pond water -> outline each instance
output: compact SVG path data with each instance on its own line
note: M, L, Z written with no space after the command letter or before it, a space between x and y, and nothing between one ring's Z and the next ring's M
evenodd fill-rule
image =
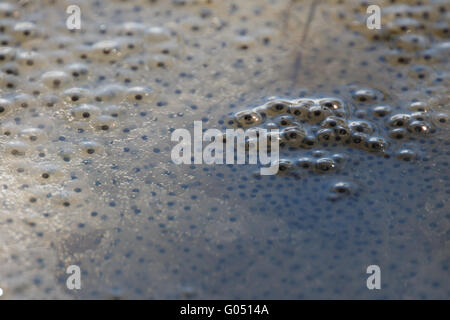
M447 0L370 1L381 7L381 31L366 28L367 1L215 0L157 0L33 1L0 2L0 178L0 286L4 299L56 298L109 299L301 299L305 298L412 299L450 299L449 121L450 45L448 32L450 4ZM260 177L258 165L175 165L171 159L171 133L178 128L193 130L194 121L202 121L203 128L279 128L282 132L279 175ZM68 290L66 267L76 265L81 268L82 290ZM381 290L367 290L367 266L378 265L381 270ZM67 6L78 5L81 12L81 30L67 30Z

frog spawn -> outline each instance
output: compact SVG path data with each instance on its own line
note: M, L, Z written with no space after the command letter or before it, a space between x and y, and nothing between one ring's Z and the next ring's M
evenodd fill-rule
M414 78L424 83L430 84L437 76L435 71L438 64L444 65L448 59L448 39L450 30L448 15L448 1L426 1L408 2L403 3L394 1L388 4L383 1L377 1L371 4L377 4L381 7L382 26L381 30L371 30L367 28L366 23L367 16L365 10L368 5L365 1L356 1L354 5L359 5L351 11L332 13L337 19L346 23L348 28L356 31L369 38L378 42L385 42L388 47L380 57L380 61L384 61L394 66L406 69L410 77Z
M393 113L394 108L386 104L385 95L378 90L366 88L357 88L349 86L352 103L346 103L339 97L287 99L272 98L265 104L229 115L225 121L226 125L238 128L255 130L264 129L269 130L276 129L280 130L279 141L281 151L286 153L279 161L279 175L301 177L306 173L325 174L339 172L348 157L345 153L320 157L324 152L322 148L334 148L340 146L354 148L383 157L388 158L392 156L399 160L406 161L414 161L420 159L416 146L405 147L404 143L410 141L416 141L431 135L440 129L448 128L448 114L440 112L432 112L428 106L421 102L412 102L403 112ZM342 196L355 192L337 192ZM364 120L368 115L372 115L372 120ZM333 196L329 199L341 199ZM364 111L363 116L358 111ZM257 140L251 142L257 144ZM306 155L312 152L311 156Z
M0 99L0 110L1 132L3 141L1 150L5 157L10 158L10 165L13 169L18 163L25 163L34 170L23 170L24 165L20 165L21 180L26 176L33 180L37 170L32 163L45 166L47 162L54 162L61 172L81 163L88 163L104 153L103 137L111 133L121 126L121 120L126 119L130 108L139 105L147 106L154 101L155 93L148 86L128 83L137 76L122 71L123 76L117 76L113 83L108 82L92 85L98 80L90 67L93 62L97 65L108 65L117 64L120 71L128 63L134 72L139 68L145 69L152 63L156 63L154 67L166 69L174 65L178 58L179 46L177 37L167 27L125 22L114 27L112 38L94 41L74 41L73 37L61 36L55 37L51 44L41 46L41 39L47 37L50 31L34 22L17 20L20 12L15 4L1 4L0 12L8 17L1 22L1 34L12 38L15 42L2 43L0 49L0 84L2 92ZM35 119L53 118L60 127L68 125L69 130L68 135L89 133L91 137L85 137L71 141L48 126L34 125L30 123L18 123L19 114L27 110ZM70 181L70 176L43 172L38 176L45 184L44 189L54 198L65 192L62 186ZM152 61L147 65L135 56L144 53L143 42L152 43L150 51L156 51L143 56ZM45 202L41 194L30 197L37 200L28 202L33 205ZM59 204L71 202L55 201ZM62 179L55 180L56 175ZM57 185L59 190L55 191Z
M14 40L16 38L9 34L0 35L0 44L16 48L16 60L18 67L10 68L10 66L1 69L5 74L1 81L2 88L6 90L5 98L9 99L7 92L24 91L34 99L31 108L36 108L36 112L30 112L30 115L39 114L42 117L61 120L57 126L58 133L44 128L49 140L42 145L47 148L46 153L51 157L53 154L60 158L52 158L47 160L61 168L67 173L69 167L71 174L64 177L64 180L70 180L70 182L78 182L79 185L73 189L67 181L63 185L58 185L59 190L63 191L59 197L52 197L47 200L54 203L54 206L40 207L50 191L50 180L52 175L47 180L42 179L41 175L35 176L34 166L29 166L30 170L22 173L43 180L46 184L40 185L38 189L29 187L21 191L32 196L35 202L28 202L28 195L17 199L12 196L7 199L10 202L15 200L18 203L25 199L27 216L48 215L56 218L59 214L60 220L54 223L58 228L70 225L73 222L71 230L68 229L57 232L52 237L45 237L45 240L50 238L55 245L61 247L61 242L64 244L60 261L71 263L73 261L76 264L82 260L82 268L89 277L85 282L86 286L85 290L80 290L85 297L106 297L103 294L110 291L112 297L175 297L177 292L172 289L175 282L178 285L182 278L200 279L198 282L194 280L192 287L189 280L186 284L189 289L182 290L183 294L192 295L192 292L198 294L198 297L205 297L207 295L222 298L228 296L232 297L248 297L246 294L249 292L258 292L256 296L263 297L266 287L262 285L255 288L253 283L264 283L269 287L270 297L289 297L296 298L295 293L299 287L310 293L310 285L316 278L311 281L302 280L301 276L314 277L306 271L311 267L327 276L326 267L323 270L319 265L327 261L322 260L324 256L329 254L330 257L336 253L335 247L332 253L323 248L327 244L335 244L335 239L314 236L327 230L329 227L326 222L333 224L333 229L343 220L335 219L332 216L343 204L353 199L348 198L328 207L322 206L326 201L321 202L316 208L311 205L315 203L315 199L309 199L304 196L314 195L313 190L305 190L308 186L318 186L314 183L297 184L302 190L294 191L291 187L288 177L282 181L282 187L278 188L275 185L265 184L264 190L272 195L272 201L268 201L262 197L256 197L257 200L249 198L241 201L237 194L236 198L232 198L232 202L221 201L221 206L232 212L235 212L239 223L232 224L219 224L214 220L214 225L205 225L205 220L218 218L228 219L229 213L219 209L217 213L205 219L204 214L212 202L211 198L219 194L224 198L230 195L225 189L234 185L230 183L230 179L241 179L238 175L233 175L233 172L227 172L224 170L226 182L221 185L222 188L211 191L204 198L195 191L184 190L184 195L190 195L183 198L169 194L165 196L153 196L153 191L160 192L148 184L144 172L145 165L148 165L151 158L157 157L159 154L151 153L147 158L139 160L140 157L153 142L151 138L145 141L145 147L141 144L138 152L135 152L133 157L125 157L137 150L133 150L138 144L132 143L137 140L141 141L139 130L134 131L126 119L135 116L142 105L150 107L145 111L159 118L159 122L145 123L144 127L149 128L155 127L157 131L172 127L183 127L186 122L192 122L185 118L177 122L166 122L170 119L164 119L167 112L170 113L172 108L180 108L188 116L190 110L189 106L196 104L198 114L192 112L192 116L197 116L195 119L198 120L198 114L205 113L205 118L208 118L209 123L224 113L222 107L226 108L227 104L212 108L210 114L203 104L206 100L212 107L219 98L223 101L232 101L238 104L239 98L234 95L233 92L250 94L248 102L240 102L241 104L252 103L252 95L255 94L257 98L260 93L253 90L261 85L264 86L264 93L279 94L290 96L290 93L280 93L275 86L265 86L264 82L248 76L253 72L246 72L245 76L237 75L236 78L240 86L229 87L228 84L224 85L222 88L215 84L219 83L232 83L234 79L228 76L225 66L232 65L234 58L243 57L244 64L250 66L253 60L256 60L256 55L259 55L264 61L256 64L256 69L261 70L265 78L278 81L282 73L277 70L274 74L268 74L264 72L269 69L271 64L284 61L283 64L290 59L285 59L285 56L281 57L282 50L273 50L276 45L281 45L285 48L291 46L275 27L279 23L275 20L281 15L273 10L260 13L260 18L251 14L251 11L246 12L242 8L247 5L247 2L236 2L236 11L231 17L223 13L228 12L228 9L221 11L215 9L208 0L208 6L200 9L208 9L218 30L220 27L224 32L221 33L210 32L206 38L204 31L208 32L208 24L197 19L185 19L190 20L183 23L183 27L178 29L179 36L187 40L182 46L188 48L187 53L194 58L190 62L181 64L190 65L190 68L183 66L183 71L191 72L197 65L199 70L203 68L201 63L208 62L211 65L205 69L207 72L194 73L192 78L187 81L174 79L178 73L176 70L179 66L179 57L174 54L183 54L183 49L171 51L171 44L155 46L155 53L144 52L147 50L139 45L139 36L145 34L145 27L147 23L138 23L145 26L142 30L138 27L133 29L133 34L126 34L123 32L119 35L115 29L122 29L122 22L136 20L148 22L149 16L153 25L159 21L161 26L169 23L176 28L176 19L183 14L180 20L204 11L200 11L199 2L206 3L207 1L172 1L172 3L177 3L177 7L171 6L170 1L138 1L134 9L127 1L99 1L101 11L108 23L103 27L98 26L103 15L95 16L98 11L92 6L92 10L83 10L84 20L82 32L65 32L62 25L53 29L51 33L47 32L44 26L49 25L49 29L57 24L52 24L51 18L48 21L39 20L38 6L53 4L51 9L50 6L44 10L60 11L55 21L62 21L65 18L65 5L63 3L47 0L41 2L23 2L28 3L28 8L21 9L20 15L24 21L36 21L39 31L48 37L48 41L43 41L43 45L39 45L40 40L38 33L32 40ZM93 246L86 252L80 252L79 248L75 248L75 244L80 244L83 247L84 240L77 239L75 236L64 240L66 231L73 235L84 229L78 229L78 224L85 223L87 228L109 228L118 224L110 223L113 215L122 216L129 221L123 224L124 228L117 234L111 229L105 235L104 247L96 248ZM289 200L297 196L307 208L318 219L314 221L302 220L302 232L291 232L296 229L283 228L283 225L273 219L273 211L285 215L284 206L287 206ZM98 107L102 111L102 115L109 115L113 117L116 113L110 110L118 107L125 111L124 117L117 117L118 127L113 130L102 131L92 120L73 120L71 110L83 104L89 104ZM153 110L153 103L145 103L141 100L129 99L126 94L127 89L134 86L147 86L155 87L167 83L168 86L163 97L168 100L171 107ZM37 128L43 130L38 125L18 113L23 113L26 110L13 102L13 107L2 120L2 125L5 124L5 130L13 135L15 140L18 137L15 135L27 128ZM191 210L200 213L193 216L191 222L174 225L178 221L170 221L167 223L163 220L170 208L164 206L166 199L175 199L192 207ZM353 120L367 121L372 124L377 124L375 131L388 130L384 128L386 120L394 113L405 113L403 109L401 112L398 111L396 105L392 104L391 114L367 120L367 117L376 114L371 112L372 103L361 104L361 109L355 111L355 114L349 114ZM298 243L310 243L307 247L312 248L310 251L301 245L295 247L283 245L282 242L274 240L276 251L271 251L271 246L255 246L254 243L246 242L245 234L261 243L265 243L268 238L276 235L270 231L275 228L279 228L279 234L288 235ZM43 71L61 70L71 77L71 82L65 88L53 89L52 87L43 86L40 82L40 76ZM112 50L120 50L121 58L108 60L108 57L102 57L101 52L98 52L99 56L90 56L92 51L90 49L95 44L104 40L112 40L120 45ZM99 203L103 201L103 197L113 197L118 206L129 202L134 206L132 209L124 208L119 212L110 206L104 210L97 208L92 214L86 205L78 209L83 202L88 198L89 201ZM374 246L370 237L364 237L362 241L369 240L368 245L353 245L348 250L341 251L344 255L340 254L335 260L327 262L333 263L335 270L340 273L344 268L339 264L338 257L341 261L347 258L345 255L348 251L358 256L357 252L381 249L380 246ZM385 221L384 219L370 220L370 228L364 228L363 224L367 224L368 220L356 219L345 224L347 228L341 231L351 232L351 229L361 227L363 233L375 231L381 231L380 237L382 238L386 233L383 234L383 229L377 229L377 221ZM63 90L70 90L71 88L87 88L90 92L91 98L81 101L66 101L60 95ZM230 266L228 276L217 269L214 275L223 276L223 281L219 285L210 285L210 281L204 282L206 289L203 289L203 284L200 284L204 277L200 276L200 274L208 276L214 271L214 268L221 268L225 264ZM27 217L27 226L30 226L31 230L37 230L46 234L53 231L51 223ZM311 149L305 149L306 152L311 152L304 155L311 160L328 158L337 153L331 151L318 157L313 157L313 151L317 151L318 145L313 145L318 142L311 135L306 140ZM256 224L255 221L250 220L248 208L258 204L268 207L267 214ZM189 231L188 226L197 227L198 234L202 234L202 238L209 234L204 234L205 230L215 230L207 237L208 242L193 242L183 235L187 234L195 236L196 232ZM19 292L13 295L22 297L26 295L29 297L40 297L48 298L47 287L35 286L36 292ZM333 295L337 297L340 284L330 280L328 288L313 287L313 289L322 289L322 294L313 295L322 298L331 295L331 290L337 290ZM252 29L263 30L263 26L271 29L272 34L268 37L265 35L257 40L265 43L268 42L268 45L260 46L258 43L250 38L255 34ZM248 39L237 38L236 41L228 42L227 35L238 30L241 26L248 28ZM98 187L94 179L91 184L81 181L83 176L77 173L80 164L87 169L84 173L93 179L104 175L105 179L98 178L104 184ZM227 244L223 240L223 230L233 230L227 240L242 244L244 249L238 248L239 252L227 249ZM33 277L18 285L8 283L9 279L2 278L5 294L9 295L13 292L10 288L16 289L19 286L33 284ZM15 225L3 224L5 232L0 237L8 233L8 230L20 231L16 216L23 210L10 209ZM204 55L210 50L207 40L219 40L211 45L219 47L222 42L227 45L219 51L226 53L214 55ZM285 261L300 262L302 269L300 272L285 272L289 269ZM144 200L139 203L139 193L141 196L145 195L158 200L152 201L151 209L143 205ZM101 278L111 284L111 286L117 286L109 289L96 278L95 270L102 270L104 277ZM172 187L171 182L168 179L161 179L158 174L153 174L153 181L160 182L169 189ZM152 261L161 261L160 272L153 271L159 267L149 263L144 259L150 256L156 256L158 258ZM133 185L133 188L138 188L140 190L131 194L138 197L128 199L124 195L128 195L126 185ZM216 265L213 259L209 259L205 256L206 250L202 250L204 248L208 250L211 248L220 263ZM288 123L293 119L280 115L273 124L276 127L286 122ZM73 63L80 63L86 66L89 72L82 74L83 68L75 68L75 73L68 66ZM261 262L256 265L246 263L256 259L255 255L245 251L248 247L252 252L265 252L256 258ZM183 91L178 100L171 99L173 87L178 87ZM343 48L343 41L338 42L333 49L337 57L340 56ZM35 152L30 153L34 160L38 160L37 147L34 143L26 142L32 151L36 148ZM35 259L29 259L29 249L26 251L15 251L21 254L28 263L34 263ZM217 81L207 81L209 75L218 71L222 72L222 76L217 78ZM203 90L217 90L213 99L205 98ZM270 259L279 264L276 267L277 272L270 272L270 266L272 265L263 259ZM329 175L318 175L312 172L313 180L321 179L328 182ZM265 230L261 238L252 228L244 227L251 224L256 225L258 230ZM137 180L129 170L139 166L141 171ZM5 30L13 30L14 24L4 22L4 19L0 19L0 25L6 24ZM28 264L18 264L15 268L22 271L31 269ZM389 297L393 291L400 289L394 282L391 283L391 291L384 291ZM411 295L417 297L417 291L424 289L425 293L431 292L422 286L412 290ZM199 267L196 263L189 263L196 254L199 258L202 253L202 259L195 259L204 265ZM120 168L114 171L108 171L107 168L109 164L117 164ZM152 222L165 223L166 228L158 229L157 223L156 228L153 228ZM77 51L74 45L85 44L87 51ZM346 209L351 215L365 204ZM10 10L9 18L18 17L19 10ZM244 226L241 236L236 236L236 226ZM311 263L308 255L314 255L318 257L317 264ZM340 80L336 78L319 80L329 84ZM365 192L365 195L355 200L365 201L372 192ZM81 143L88 139L99 143L101 148L97 149L97 144ZM119 271L127 275L126 284L119 284L124 277L119 275ZM114 185L107 177L117 177L119 185ZM51 284L51 288L62 287L65 290L65 283ZM352 268L346 279L354 279L351 276L353 274L360 274ZM414 266L414 271L425 270L426 265ZM283 1L268 1L271 5L281 6ZM187 97L186 91L197 89L197 93ZM273 283L285 282L287 286L273 287ZM249 280L245 283L238 275L244 273ZM394 222L392 231L397 233L403 231L396 226ZM217 251L215 244L224 245L225 250ZM294 37L299 37L297 31L301 29L301 22L295 32L291 32ZM174 205L173 208L184 213L183 206ZM228 259L229 254L236 254L241 259ZM118 22L112 28L109 23L111 20L117 18ZM198 207L188 196L197 196ZM260 274L265 277L264 281L259 281L254 275ZM24 240L33 239L31 233L24 234ZM89 232L82 233L80 236L83 239L89 238ZM420 230L415 229L414 239L420 237ZM245 290L237 290L235 284L239 282ZM120 68L122 69L116 79L114 73L106 71L117 71ZM135 69L141 78L132 75L132 72L126 72ZM122 130L131 130L132 135L123 135ZM125 147L131 149L128 153L121 153L121 149ZM322 198L324 195L321 189L314 193ZM179 175L177 177L180 185L186 181ZM34 77L35 87L26 81ZM86 190L92 190L92 197L86 197ZM353 233L349 237L342 236L341 238L345 242L350 240ZM61 56L62 49L59 48L62 44L67 57ZM318 41L326 40L320 34L316 34ZM254 6L257 1L248 1L248 7ZM65 39L52 36L66 33ZM220 295L210 293L220 287ZM187 10L178 12L172 8L187 8ZM155 247L155 251L144 245L144 242ZM260 19L263 23L256 27L255 20ZM303 219L297 211L290 214ZM21 117L21 124L19 126L14 119ZM205 181L195 173L196 181ZM252 180L244 185L258 183L256 179ZM191 174L194 172L189 169L181 173ZM337 29L343 36L346 32L338 27ZM288 154L285 158L289 159L289 147L284 148ZM184 246L173 245L181 240ZM170 270L163 268L163 264L172 267ZM152 83L157 77L162 83ZM117 148L117 143L122 141L122 148ZM401 206L406 206L406 201L399 201ZM190 254L182 251L184 248L190 249ZM111 268L114 265L121 265L117 270ZM107 88L108 95L102 95L104 93L103 88ZM117 246L111 250L110 244L115 243ZM142 274L143 277L133 277L133 274ZM285 83L278 84L281 88L286 88ZM352 151L348 151L349 158L353 158ZM321 92L332 92L328 89L321 89ZM299 160L301 155L293 157L293 160ZM143 245L137 246L136 241L141 241ZM271 55L277 59L269 62ZM27 163L27 156L20 158ZM32 47L36 45L38 50L34 52ZM151 171L158 173L157 168L152 168ZM231 202L236 204L235 208L228 204ZM61 278L64 276L62 268L60 268ZM114 140L113 145L104 143ZM315 86L317 82L311 81L311 86ZM353 264L359 266L361 261L357 261ZM193 49L198 40L198 49ZM209 278L214 281L218 277L214 276ZM201 185L202 193L204 189L210 189ZM283 210L278 210L275 206L283 207ZM88 219L82 215L87 211ZM90 290L94 286L97 294ZM127 181L129 177L134 178L134 181ZM11 247L11 242L6 241L8 247ZM234 266L246 265L241 269ZM110 187L103 187L106 181ZM9 184L10 190L14 187L12 183ZM378 192L373 190L375 199ZM303 229L309 224L310 230ZM131 43L135 48L127 48ZM27 134L21 136L26 141ZM405 242L396 242L398 245L407 243ZM186 270L194 270L187 275ZM147 291L159 292L156 295ZM340 79L350 80L348 76ZM294 250L295 257L292 257L291 252ZM67 131L61 131L59 129L67 128ZM329 149L320 147L320 151ZM34 242L42 246L43 242ZM285 256L279 252L288 252ZM108 53L116 55L117 51ZM8 69L14 72L7 74ZM295 225L298 221L293 221L292 225ZM53 55L51 51L58 50ZM322 57L322 51L317 55ZM14 73L19 70L19 76ZM80 187L84 192L78 192ZM314 209L324 209L329 212ZM183 216L189 216L187 211ZM351 286L352 281L346 281ZM185 100L190 104L184 105ZM134 213L142 210L141 214ZM117 17L115 11L118 6ZM5 134L5 141L9 141ZM90 161L94 165L87 165ZM24 181L31 181L25 177ZM358 226L357 221L363 223ZM354 171L360 174L361 170ZM437 238L432 239L434 244ZM416 284L417 277L413 278ZM296 4L303 5L301 1ZM139 127L141 123L134 124ZM320 25L315 21L315 26ZM348 67L344 62L343 67ZM76 176L79 178L71 181ZM89 2L95 5L97 2ZM441 112L447 112L443 108ZM28 168L23 164L22 168ZM412 227L412 223L406 225ZM322 247L314 244L322 244ZM175 251L179 247L181 251ZM348 290L352 294L352 288ZM157 216L152 215L155 211ZM345 198L347 193L343 192ZM112 87L117 89L109 90ZM411 148L416 144L412 143ZM302 250L296 251L299 247ZM170 255L170 258L163 258ZM263 2L258 2L258 6ZM28 55L22 53L32 53ZM386 103L386 101L376 103ZM403 140L398 143L403 144ZM371 155L366 155L366 157L371 157ZM155 162L150 163L155 166ZM388 190L393 190L387 186ZM284 216L280 220L287 218ZM292 283L291 288L288 283ZM144 279L148 276L149 280ZM445 121L445 118L439 117ZM352 168L352 165L346 166ZM8 218L8 209L6 214Z

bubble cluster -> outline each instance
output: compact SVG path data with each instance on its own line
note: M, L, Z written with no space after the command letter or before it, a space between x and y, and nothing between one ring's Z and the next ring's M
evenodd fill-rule
M279 173L283 175L290 174L297 176L301 176L296 168L310 169L317 173L329 173L337 171L341 166L331 158L323 158L312 160L303 156L302 150L314 150L320 153L320 148L334 148L341 146L359 149L383 157L391 157L401 146L398 141L409 141L427 137L436 132L436 127L431 120L436 114L425 107L423 103L415 102L411 104L405 113L394 113L391 106L383 104L386 100L383 94L378 90L366 88L356 88L350 85L349 90L350 102L339 97L326 97L322 98L306 97L298 99L287 99L271 98L265 104L231 114L226 118L225 124L238 128L266 129L267 130L278 129L280 133L279 142L282 152L287 149L289 157L279 161ZM368 114L361 117L360 110L371 110ZM416 157L408 157L396 156L400 159L412 159ZM446 116L442 115L442 123L446 123ZM359 119L368 117L368 120Z
M366 25L367 14L363 11L365 5L365 1L355 1L360 6L353 9L354 14L343 13L338 15L336 19L346 22L348 28L358 32L377 42L386 42L386 50L380 57L381 61L386 61L392 65L407 69L410 76L430 86L437 74L433 71L433 66L448 63L448 40L449 34L448 5L447 1L439 1L395 2L387 3L380 1L373 3L380 6L381 10L382 24L381 29L375 30L368 29Z

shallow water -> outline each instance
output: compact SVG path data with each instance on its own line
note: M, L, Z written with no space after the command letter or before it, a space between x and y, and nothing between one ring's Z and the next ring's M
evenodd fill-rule
M365 28L365 1L193 1L42 1L0 2L0 106L1 149L0 274L1 299L44 298L160 298L264 298L283 299L312 298L450 298L450 229L448 165L450 148L448 117L449 107L448 28L450 7L448 1L403 1L403 8L386 1L374 1L382 7L382 31ZM257 165L175 165L169 156L173 147L169 134L176 128L192 129L194 120L203 120L203 128L228 128L235 112L250 110L275 99L291 101L298 99L339 99L344 106L345 129L356 124L369 126L367 138L380 136L387 145L380 150L341 141L282 148L281 156L289 168L276 176L257 176ZM317 159L332 159L336 153L344 158L330 170L303 168L295 165L298 159L307 158L315 168ZM67 5L81 6L82 30L71 32L65 27ZM82 269L82 290L66 289L66 267L76 264ZM366 267L375 264L381 266L382 290L366 289ZM290 120L316 138L323 122L308 116ZM416 130L413 121L393 127L391 117L399 113L418 118L426 132ZM268 115L263 124L248 124L253 127L279 121L279 115ZM393 134L392 129L401 129L402 137Z

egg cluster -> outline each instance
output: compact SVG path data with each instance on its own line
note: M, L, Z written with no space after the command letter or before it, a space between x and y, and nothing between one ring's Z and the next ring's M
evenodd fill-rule
M341 145L359 149L385 157L391 157L391 146L398 147L394 140L413 140L431 135L440 127L447 128L448 117L447 113L433 113L422 102L415 102L410 105L405 113L394 113L394 108L386 104L384 95L379 90L364 88L350 90L352 100L348 103L338 97L287 99L273 98L261 106L231 114L225 121L227 125L246 129L251 128L277 129L281 132L278 138L280 147L290 150L296 155L295 149L317 149ZM292 158L280 160L280 173L285 174L289 172L297 174L295 168L307 168L322 173L336 171L340 166L339 160L332 158L321 158L314 161L301 156L297 159ZM414 150L406 149L397 154L399 159L411 160L415 157L405 155L415 154Z
M429 82L431 84L435 77L433 66L440 63L444 64L448 61L449 51L448 41L450 34L449 27L450 7L447 0L426 1L412 1L400 2L372 1L370 4L377 4L381 9L381 18L382 22L381 29L368 29L366 25L367 14L366 9L369 4L366 0L362 0L355 3L352 11L340 11L335 17L340 21L345 21L349 29L354 30L366 36L373 41L386 43L386 50L380 59L393 65L407 68L410 77Z
M70 199L73 193L80 201L80 196L66 188L62 191L56 190L58 185L70 182L70 176L67 172L68 168L75 169L79 163L105 153L105 139L115 130L122 127L121 120L128 120L138 113L137 108L142 107L139 114L146 114L157 96L156 92L145 84L140 84L135 81L138 75L156 69L160 72L166 72L175 62L180 53L178 39L175 33L161 25L156 26L131 21L115 25L104 38L94 37L80 41L77 31L61 30L50 42L46 41L52 31L32 20L22 18L18 5L10 3L0 3L0 34L2 38L0 49L0 111L1 149L17 179L36 178L40 185L54 186L47 190L49 197L42 197L36 186L29 186L30 194L29 204L35 205L47 198L61 197ZM97 71L103 69L111 76L99 75ZM68 200L60 202L68 208L72 203ZM100 25L100 34L106 34L105 27Z
M277 0L39 0L4 0L0 2L0 243L0 285L4 299L78 298L89 299L274 299L385 298L448 298L449 181L448 78L445 26L448 21L448 0L347 0L311 1ZM282 130L279 176L252 175L253 167L244 165L176 165L170 161L172 131L201 120L204 129L238 126L246 129L275 128ZM367 291L361 269L375 262L383 269L383 291ZM368 4L379 4L382 10L382 31L365 28ZM66 267L77 264L82 270L82 290L67 290ZM81 30L67 30L68 5L80 6ZM425 26L391 24L387 12L396 8L398 13ZM428 20L415 13L430 8ZM443 34L433 28L440 20ZM240 106L250 106L241 114Z

